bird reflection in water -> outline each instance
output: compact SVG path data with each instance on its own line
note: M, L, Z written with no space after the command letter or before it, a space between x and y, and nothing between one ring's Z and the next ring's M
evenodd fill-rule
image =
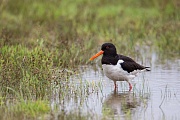
M138 106L140 106L140 98L137 97L135 93L132 93L128 91L129 92L123 92L119 93L115 90L110 94L108 95L103 105L103 110L109 110L109 113L107 114L116 115L120 115L120 116L128 114L130 111L130 114L134 114L133 113Z

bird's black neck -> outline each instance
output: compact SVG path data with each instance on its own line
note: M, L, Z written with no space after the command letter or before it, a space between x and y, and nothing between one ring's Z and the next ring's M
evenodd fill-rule
M103 55L101 62L102 64L115 65L116 65L119 59L119 56L117 54L111 55L113 54L109 55Z

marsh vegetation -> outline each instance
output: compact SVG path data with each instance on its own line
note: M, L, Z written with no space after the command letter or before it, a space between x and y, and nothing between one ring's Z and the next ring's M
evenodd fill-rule
M34 1L28 0L23 1L19 0L9 1L11 0L0 1L0 96L0 118L4 119L48 119L52 118L57 119L89 119L93 118L102 119L116 118L133 119L132 114L138 118L138 113L133 109L140 108L137 112L144 111L148 104L149 99L155 99L158 95L162 97L159 104L162 109L164 103L168 103L168 100L178 99L180 89L176 89L179 84L179 72L180 62L180 2L177 0L159 0L155 1L133 0L111 0L98 0L94 1L88 0L78 0L74 1L70 0L56 0L46 1L38 0ZM121 53L131 57L142 64L151 66L154 72L140 76L134 86L133 93L126 93L126 84L120 83L121 88L119 93L113 93L111 89L111 83L103 81L106 79L103 75L98 61L93 63L89 62L89 58L100 49L101 44L105 42L113 42L118 49L118 53ZM153 113L144 112L144 115L148 115L149 117L162 119L169 119L180 118L178 114L166 117L165 114L153 117ZM169 79L173 78L173 85L169 87L168 82L164 82L161 75L170 74L171 78L167 77ZM112 99L122 102L117 104L123 109L117 111L112 109ZM158 84L150 82L158 78ZM160 86L160 95L155 93ZM157 86L154 93L153 85ZM90 106L99 106L98 108L94 108ZM102 109L100 113L96 109ZM176 83L177 87L172 88ZM91 103L94 100L96 104ZM82 76L86 73L86 77ZM122 101L129 101L128 103Z

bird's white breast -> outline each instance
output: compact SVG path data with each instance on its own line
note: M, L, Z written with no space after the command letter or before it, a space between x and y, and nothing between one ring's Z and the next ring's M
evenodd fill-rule
M119 60L117 64L118 65L111 65L103 64L102 67L105 75L110 79L116 81L127 81L128 79L128 77L129 73L123 70L120 64L121 63L125 62L123 60Z

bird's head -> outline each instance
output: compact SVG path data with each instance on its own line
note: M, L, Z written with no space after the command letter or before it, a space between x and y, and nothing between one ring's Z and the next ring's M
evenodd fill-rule
M104 43L102 46L100 51L89 59L92 60L93 60L99 56L103 54L103 55L108 56L116 56L117 54L115 46L111 43Z

